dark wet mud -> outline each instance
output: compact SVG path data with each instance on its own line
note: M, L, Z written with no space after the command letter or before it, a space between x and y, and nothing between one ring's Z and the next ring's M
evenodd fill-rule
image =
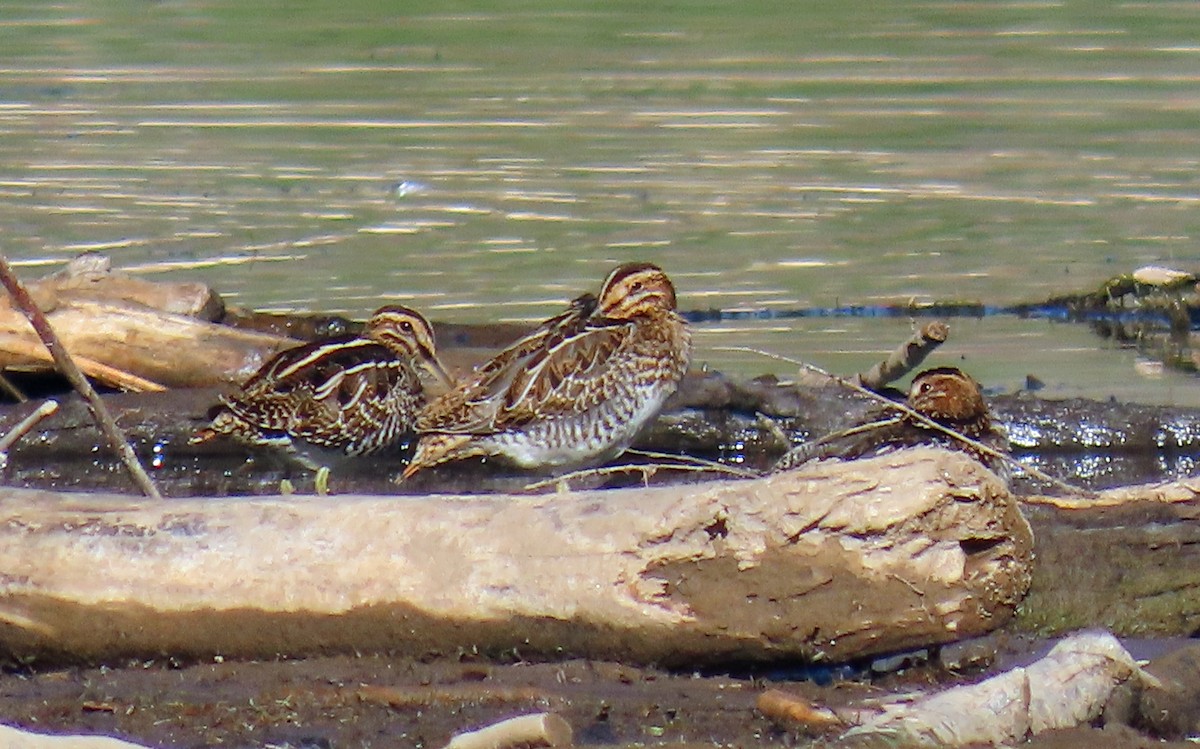
M857 423L878 404L837 385L803 386L769 377L739 382L711 372L689 376L662 416L640 438L634 447L656 455L629 454L616 461L622 465L652 463L660 467L651 474L639 470L571 483L574 488L635 482L696 481L728 474L698 470L696 466L664 467L692 458L713 461L745 473L766 470L790 448ZM1194 474L1200 454L1200 409L1124 404L1078 399L1053 401L1024 393L988 397L996 418L1007 429L1014 457L1027 465L1084 488L1101 488L1182 478ZM187 439L206 422L206 413L217 400L217 390L179 390L156 394L112 394L105 400L165 496L275 495L286 478L299 494L312 492L313 473L272 451L254 451L225 439L193 447ZM100 437L85 406L75 395L64 395L59 410L18 443L9 454L3 480L9 485L51 489L133 492L133 485ZM330 486L335 493L418 494L433 492L514 492L547 477L490 463L466 461L421 474L399 486L394 480L412 453L412 441L405 441L380 454L347 460L334 466ZM36 406L31 404L0 406L0 429L17 422ZM1014 489L1018 493L1036 493L1047 489L1015 471ZM663 456L687 456L677 461Z
M1044 653L1044 643L1016 638L996 638L896 659L839 670L780 664L774 668L710 673L673 672L577 659L559 663L525 663L516 652L505 662L483 662L470 653L431 654L426 660L379 655L345 656L259 662L176 663L170 657L105 667L69 668L30 672L14 667L0 677L0 709L11 723L37 731L100 733L160 747L287 747L300 748L441 747L453 735L520 714L550 711L562 716L574 729L576 746L609 747L659 746L727 747L832 746L835 740L765 716L755 708L758 697L768 689L780 689L830 707L853 704L891 692L941 688L982 678L987 672L972 667L982 661L993 670L1027 662ZM1042 736L1030 744L1041 747L1150 747L1149 737L1115 721L1106 728L1094 727ZM1132 644L1157 657L1177 650L1178 643Z

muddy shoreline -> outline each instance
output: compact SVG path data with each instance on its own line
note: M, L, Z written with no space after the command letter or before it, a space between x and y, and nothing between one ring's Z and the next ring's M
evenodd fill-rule
M669 670L594 660L534 661L521 652L431 651L417 657L383 653L333 653L298 659L184 661L169 652L147 659L96 664L5 660L0 678L0 714L4 722L39 731L102 733L162 747L438 747L454 734L518 714L551 710L570 721L579 746L801 746L832 741L764 717L755 707L758 694L777 686L831 706L889 692L947 687L1035 658L1056 636L1075 629L1117 623L1120 634L1153 638L1137 642L1148 657L1186 651L1200 627L1200 613L1188 601L1187 555L1173 557L1178 568L1127 592L1133 605L1088 606L1086 591L1133 565L1161 564L1138 555L1169 545L1184 551L1194 544L1195 512L1144 507L1112 512L1100 527L1084 523L1073 533L1069 513L1027 507L1038 541L1033 590L1013 624L985 639L835 666L795 662ZM989 397L1019 456L1045 471L1089 488L1180 478L1193 472L1192 452L1200 439L1200 411L1083 401L1051 401L1020 393ZM836 386L816 387L768 377L738 382L707 372L690 378L639 448L719 459L740 466L765 466L797 440L839 429L873 406ZM167 496L274 494L288 477L301 494L310 490L308 474L228 445L190 448L185 443L217 396L212 389L105 397ZM5 475L8 484L66 491L131 490L117 462L96 449L98 437L81 402L68 395L60 411L11 452ZM480 465L399 488L390 480L404 454L401 450L335 473L333 491L377 493L517 490L531 478ZM1041 735L1030 744L1041 747L1169 746L1114 719L1107 725ZM513 332L466 329L448 334L464 363ZM1075 576L1058 574L1098 545L1131 552L1102 570L1081 565ZM1182 607L1162 610L1163 591L1183 585ZM1160 539L1121 535L1129 527L1166 528ZM31 405L0 408L0 423L14 423ZM1029 494L1045 488L1018 478L1014 490Z

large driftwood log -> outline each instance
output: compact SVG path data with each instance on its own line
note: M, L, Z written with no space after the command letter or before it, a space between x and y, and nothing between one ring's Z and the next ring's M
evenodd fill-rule
M530 496L357 497L150 501L120 497L8 490L0 497L0 649L16 655L101 660L124 656L268 655L382 649L412 653L465 649L560 656L579 655L668 664L789 657L835 660L953 640L991 630L1007 621L1029 583L1032 541L1027 524L1003 486L978 464L951 451L917 449L853 463L817 465L759 480Z

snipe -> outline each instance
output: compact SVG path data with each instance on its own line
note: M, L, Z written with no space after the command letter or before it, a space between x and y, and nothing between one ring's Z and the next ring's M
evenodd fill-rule
M476 456L496 456L523 469L595 464L620 454L673 393L687 368L690 355L690 333L677 311L675 289L662 269L647 263L628 263L610 271L598 296L586 294L575 299L568 309L505 349L423 410L415 423L421 439L403 478L441 463Z
M827 458L852 459L881 453L898 447L933 444L964 451L1007 480L1009 472L1005 461L889 408L889 413L876 413L874 419L863 425L809 442L791 451L776 464L773 470L784 470L812 460ZM905 401L910 408L935 422L1003 454L1008 453L1008 439L1002 427L994 422L979 385L971 376L954 367L940 367L926 370L914 377Z
M342 457L368 454L394 443L412 432L414 417L427 401L427 389L443 392L453 384L437 357L431 326L420 313L398 304L380 308L372 315L359 336L337 338L303 345L280 352L249 378L237 393L224 397L211 413L212 423L192 436L193 445L226 435L247 445L280 447L310 469L317 470Z

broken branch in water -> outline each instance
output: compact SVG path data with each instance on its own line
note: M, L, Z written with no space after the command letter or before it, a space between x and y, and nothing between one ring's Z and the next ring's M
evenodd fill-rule
M141 465L128 442L90 383L79 370L54 331L46 317L12 270L5 256L0 255L0 281L8 292L14 303L26 317L49 352L59 370L83 398L111 448L116 451L143 495L160 500L161 495Z
M835 376L819 367L793 358L751 347L717 347L716 350L754 353L793 365L817 374L909 416L920 424L941 432L982 453L1005 462L1035 479L1049 484L1072 494L1087 497L1097 496L1095 492L1075 486L1047 474L1033 467L1024 464L1007 454L999 451L935 421L909 407L904 403L892 400L853 381Z
M868 371L855 376L856 382L866 388L876 390L900 378L920 365L929 354L948 339L949 327L945 322L935 320L924 325L894 351L884 360L876 364Z

